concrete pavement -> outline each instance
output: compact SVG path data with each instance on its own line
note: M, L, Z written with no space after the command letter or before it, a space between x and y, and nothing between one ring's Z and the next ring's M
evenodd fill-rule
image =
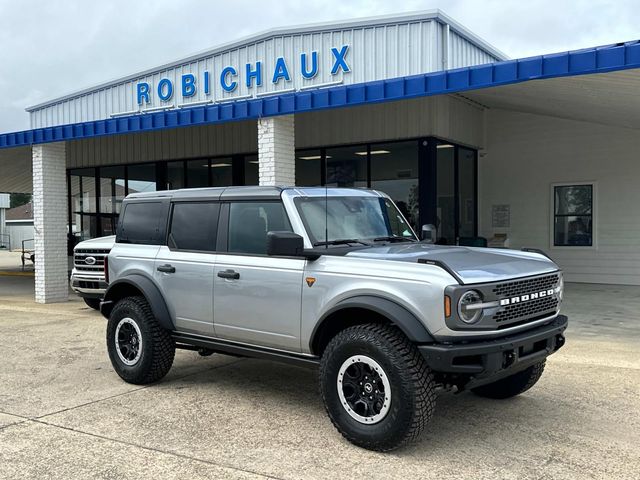
M172 372L157 385L142 387L124 384L111 369L104 342L104 319L77 298L63 305L34 305L26 278L0 276L0 478L333 478L492 478L637 478L640 471L640 304L640 288L568 285L566 311L572 319L566 347L549 359L547 369L539 384L521 397L506 401L492 401L467 394L441 394L434 419L420 442L390 454L377 454L350 445L336 432L326 416L317 389L317 372L268 362L215 355L203 358L192 352L178 351Z

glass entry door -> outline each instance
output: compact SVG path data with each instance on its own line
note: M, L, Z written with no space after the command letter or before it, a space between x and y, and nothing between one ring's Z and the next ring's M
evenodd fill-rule
M426 211L423 217L423 223L430 223L435 225L437 229L437 243L447 245L466 244L469 239L477 235L477 151L446 142L434 139L430 141L423 160L426 165L425 170L427 174L423 207Z

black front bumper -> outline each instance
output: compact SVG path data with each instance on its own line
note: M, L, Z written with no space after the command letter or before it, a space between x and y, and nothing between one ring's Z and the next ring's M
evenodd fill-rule
M568 318L563 315L559 315L548 324L517 334L496 339L462 343L420 345L418 348L432 370L437 373L449 374L464 378L469 382L467 386L477 386L484 383L489 383L503 377L508 376L543 360L563 346L565 342L564 332L568 323Z

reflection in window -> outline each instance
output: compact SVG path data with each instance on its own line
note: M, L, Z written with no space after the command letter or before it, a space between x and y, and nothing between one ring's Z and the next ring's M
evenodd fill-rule
M384 144L375 144L371 146L371 188L388 194L396 204L398 208L413 227L417 229L419 220L418 177L418 141L409 141Z
M156 164L138 164L128 166L128 193L151 192L156 191Z
M367 145L351 147L345 147L326 149L327 178L325 183L329 186L346 187L367 187Z
M476 213L476 187L475 178L476 160L475 151L461 147L458 150L458 180L459 202L459 237L475 237Z
M554 246L593 246L593 185L588 183L583 185L574 185L554 186Z
M233 184L232 167L232 158L216 158L211 160L210 169L211 167L211 186L218 187L229 186Z
M200 188L209 186L209 161L206 159L195 160L187 161L187 175L186 184L188 188Z
M295 182L297 186L320 186L322 183L322 169L323 165L322 160L322 154L321 150L304 150L296 152L295 171L296 178Z
M169 235L169 246L173 248L189 250L206 251L215 251L215 246L218 220L219 204L206 202L178 202L174 204L171 223L171 227Z
M123 165L118 167L103 167L99 169L100 179L100 213L107 214L120 214L122 202L125 196L125 169Z
M87 168L83 169L70 170L70 189L72 214L71 227L75 242L97 237L98 233L98 228L96 212L96 199L95 168Z
M246 155L244 158L244 185L259 185L259 163L257 155Z
M437 207L436 211L437 221L437 243L452 245L456 244L456 230L455 180L455 147L447 143L439 143L436 149L437 161Z
M170 190L176 189L180 189L185 187L185 181L184 162L180 161L174 162L167 162L167 189Z

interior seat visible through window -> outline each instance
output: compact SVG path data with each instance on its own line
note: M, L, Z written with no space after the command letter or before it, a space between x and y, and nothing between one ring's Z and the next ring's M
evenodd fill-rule
M231 204L230 210L229 227L228 248L229 252L256 254L267 254L267 231L291 231L291 227L282 204L278 202L237 202Z

